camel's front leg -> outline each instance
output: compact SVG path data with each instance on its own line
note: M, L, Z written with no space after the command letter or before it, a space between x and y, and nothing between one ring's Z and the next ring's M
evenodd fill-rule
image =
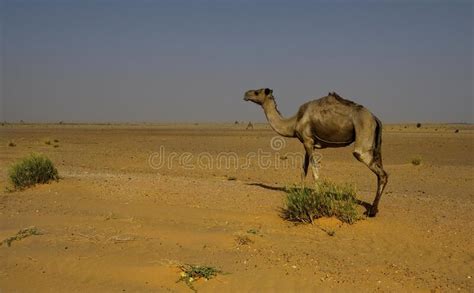
M307 175L309 163L310 161L310 156L307 152L305 154L305 158L303 163L301 177L301 182L303 189L304 187L305 179Z
M317 182L319 178L319 172L320 166L319 159L318 155L313 152L312 156L311 157L311 165L314 181Z
M312 142L313 141L309 142L305 142L304 144L306 152L305 156L305 160L306 172L304 173L307 173L307 168L310 163L312 171L312 172L315 183L319 178L319 158L316 153L316 157L315 155L314 150L314 146Z

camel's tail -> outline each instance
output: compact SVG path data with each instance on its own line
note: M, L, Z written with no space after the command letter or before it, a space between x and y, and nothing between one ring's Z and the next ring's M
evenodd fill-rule
M378 118L374 116L376 123L377 124L375 130L374 149L374 160L378 160L382 165L382 153L381 155L382 149L382 123Z

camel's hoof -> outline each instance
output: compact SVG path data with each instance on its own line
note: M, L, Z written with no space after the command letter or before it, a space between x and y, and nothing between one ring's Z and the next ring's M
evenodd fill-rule
M378 209L371 208L368 212L368 216L371 217L375 217L378 212Z

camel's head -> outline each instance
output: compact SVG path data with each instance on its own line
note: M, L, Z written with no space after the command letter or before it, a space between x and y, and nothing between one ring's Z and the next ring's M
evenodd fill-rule
M261 89L253 90L249 90L245 93L244 98L245 101L251 101L259 105L263 105L265 101L269 99L273 99L273 90L272 90L268 88L263 88Z

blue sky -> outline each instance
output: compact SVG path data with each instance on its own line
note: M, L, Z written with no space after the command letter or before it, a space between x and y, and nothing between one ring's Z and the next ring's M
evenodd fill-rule
M473 1L163 1L18 1L0 0L1 120L47 122L67 121L84 122L100 122L247 121L264 121L264 115L258 106L241 101L246 89L265 87L273 88L281 113L289 117L305 101L323 96L333 90L342 95L366 106L384 122L473 122Z

